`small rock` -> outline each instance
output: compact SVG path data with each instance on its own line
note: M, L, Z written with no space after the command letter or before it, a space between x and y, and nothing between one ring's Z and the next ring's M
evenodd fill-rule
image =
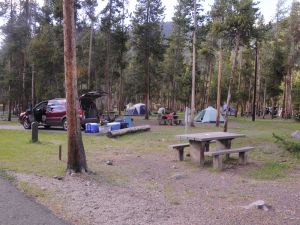
M43 191L47 190L46 187L41 187L42 192Z
M86 186L90 186L91 184L92 183L88 181L86 184Z
M111 160L107 160L106 163L108 165L113 165L113 161Z
M173 169L177 169L177 168L174 164L172 167Z
M256 208L259 209L266 211L267 211L272 207L267 205L266 205L265 201L261 200L256 200L258 201L252 202L252 203L248 205L243 207L243 208L248 209Z
M76 175L77 174L73 172L69 175L72 177L75 177Z
M186 178L186 175L184 174L175 174L172 176L170 177L176 180L178 180Z
M300 139L300 131L296 130L298 131L293 132L291 135L292 137L296 139Z
M55 176L52 178L59 180L63 180L63 177L61 176Z

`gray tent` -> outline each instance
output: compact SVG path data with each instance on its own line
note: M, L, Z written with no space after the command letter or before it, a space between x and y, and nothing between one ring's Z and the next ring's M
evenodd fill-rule
M205 109L201 111L195 116L194 120L195 122L208 123L216 123L217 111L216 109L210 106ZM220 115L220 122L223 123L224 121L224 119L222 115Z

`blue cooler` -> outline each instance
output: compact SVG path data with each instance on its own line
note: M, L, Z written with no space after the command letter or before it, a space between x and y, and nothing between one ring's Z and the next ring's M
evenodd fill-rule
M120 122L114 122L110 123L107 123L107 127L108 125L111 129L110 128L111 131L115 130L119 130L121 127L121 126Z
M91 123L91 133L99 133L99 125L96 123Z
M88 133L99 133L99 125L96 123L86 123L85 126L85 132Z
M91 133L91 123L86 123L85 126L85 132L87 133Z
M133 123L132 125L132 121L131 117L125 116L124 118L124 122L125 122L129 125L127 126L128 128L132 127Z

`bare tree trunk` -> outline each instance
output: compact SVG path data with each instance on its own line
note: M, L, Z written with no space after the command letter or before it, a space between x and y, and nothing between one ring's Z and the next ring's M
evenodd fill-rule
M75 33L74 8L74 0L64 0L63 3L64 27L64 57L65 75L65 79L67 106L67 114L68 128L67 132L68 144L68 156L67 169L69 173L76 172L82 172L87 171L87 166L85 153L83 144L82 139L80 125L80 121L78 113L79 109L79 102L77 90L77 79L76 56Z
M252 121L255 121L256 115L256 96L257 92L256 94L257 86L257 76L258 60L258 45L256 41L255 52L256 52L255 57L255 72L254 81L253 96L252 113Z
M229 80L228 88L227 103L227 109L225 113L225 117L224 132L227 132L228 128L228 110L230 106L231 100L231 90L234 78L235 78L235 76L237 68L237 61L239 49L240 41L240 34L239 31L236 35L235 46L234 60L232 64L231 73Z
M265 119L265 115L266 105L266 81L264 81L264 86L263 101L263 119Z
M193 40L193 49L192 58L193 56L192 65L192 85L191 102L191 117L190 126L194 126L194 122L195 108L195 85L196 67L196 29L197 31L196 26L197 26L196 22L196 0L194 0L194 23Z
M90 33L89 48L89 53L88 68L88 83L87 81L88 90L91 90L91 70L92 54L92 48L93 32L93 24L94 24L92 20L91 24Z
M220 45L219 56L218 71L218 75L217 92L217 111L216 126L219 127L220 123L220 114L221 96L221 88L222 72L222 63L223 58L222 49L222 39L220 39Z
M214 64L213 64L212 60L210 60L209 67L209 78L207 88L207 94L206 103L206 107L207 107L211 104L210 101L211 85L213 73Z

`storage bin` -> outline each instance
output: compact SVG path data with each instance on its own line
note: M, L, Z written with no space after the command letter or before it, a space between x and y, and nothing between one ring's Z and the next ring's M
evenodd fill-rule
M87 123L85 126L85 132L88 133L99 133L99 125L96 123Z
M121 126L120 122L114 122L110 123L107 123L107 126L110 126L112 132L114 130L119 130Z

